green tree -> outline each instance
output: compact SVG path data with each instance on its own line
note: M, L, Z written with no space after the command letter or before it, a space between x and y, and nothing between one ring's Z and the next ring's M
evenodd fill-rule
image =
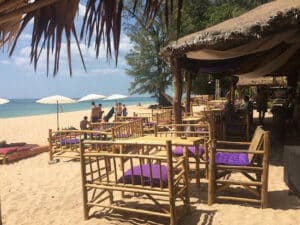
M132 48L125 58L129 66L126 70L126 73L133 78L129 90L130 94L143 94L148 93L157 98L160 105L163 100L161 93L166 91L166 90L171 83L171 73L169 68L160 56L160 49L168 43L167 33L163 24L163 15L161 12L150 25L146 25L146 20L143 15L143 6L138 5L135 12L134 20L130 19L133 14L129 11L127 11L129 15L128 21L125 25L125 30L133 45Z

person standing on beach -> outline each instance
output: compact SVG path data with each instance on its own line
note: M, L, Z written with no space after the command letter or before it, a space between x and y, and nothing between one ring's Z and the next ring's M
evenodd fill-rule
M122 116L126 117L128 113L127 110L126 106L124 105L126 104L123 104L122 115Z
M257 111L259 114L259 123L262 124L265 116L265 112L267 111L267 101L268 101L266 92L265 91L263 88L258 88L257 91L256 101Z
M122 116L122 104L120 103L116 103L116 111L115 109L116 113L116 116Z
M102 104L99 104L98 107L98 120L102 120L102 118L104 111L102 109Z
M82 121L81 119L80 125L80 129L83 130L88 130L88 126L89 122L88 121L88 117L86 116L85 115Z
M94 100L91 104L91 122L98 122L99 118L97 117L99 117L98 108L96 106Z

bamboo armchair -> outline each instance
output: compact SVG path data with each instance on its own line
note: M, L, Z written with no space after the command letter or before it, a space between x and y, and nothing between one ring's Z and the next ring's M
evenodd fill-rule
M165 148L168 154L164 156L155 156L146 154L117 154L105 152L97 152L97 153L86 151L90 144L88 140L81 143L81 168L83 193L84 215L85 220L89 218L90 210L95 207L114 209L127 212L169 218L171 225L176 225L179 212L176 206L179 203L185 207L185 211L189 211L190 205L187 172L187 160L185 156L177 158L172 158L171 146L171 142L167 141L165 146L155 146ZM147 202L154 203L155 209L151 207L151 209L145 207ZM132 198L137 195L147 197L146 203L144 197L141 202L139 197ZM124 199L124 192L129 193L132 197ZM120 161L123 165L119 168L116 163ZM143 144L137 147L146 147ZM126 161L122 160L126 157ZM118 196L120 192L123 194Z
M80 157L79 150L80 152L80 147L79 143L81 138L90 139L106 139L108 134L109 136L110 134L111 133L105 131L83 130L62 130L54 131L51 129L49 129L49 135L48 139L49 147L49 157L51 162L53 159L64 158L75 159L79 159Z
M183 138L192 137L203 137L202 144L199 146L193 146L188 148L189 152L189 156L188 160L189 162L188 167L191 172L195 172L195 176L197 185L200 186L200 179L202 175L201 173L200 164L204 164L205 169L203 171L206 178L208 174L208 165L207 161L208 157L208 144L212 137L211 128L209 123L200 122L196 124L179 124L157 125L155 127L155 132L154 136L159 137L170 137L172 140L172 137L179 137ZM183 146L177 146L173 149L173 153L178 156L183 155ZM194 164L193 168L189 166Z
M256 129L251 142L229 142L223 141L217 142L213 142L210 150L209 177L209 183L208 204L210 205L219 200L227 200L251 203L258 203L263 208L267 207L268 181L268 170L270 143L270 132L262 129L259 125ZM231 148L216 148L216 144L231 145ZM247 150L236 149L237 147L243 145L248 146Z
M223 136L224 140L235 141L249 141L250 139L250 132L251 124L250 115L242 110L237 110L232 116L230 120L228 121L224 120L223 132Z
M108 131L108 132L111 131L112 128L123 124L125 122L93 122L95 123L90 123L89 125L89 129L91 130Z

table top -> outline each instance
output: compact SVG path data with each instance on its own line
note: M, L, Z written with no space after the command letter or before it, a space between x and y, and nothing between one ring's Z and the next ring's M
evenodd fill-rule
M183 118L182 121L187 122L197 122L201 120L201 117L185 117L187 118Z
M103 140L97 141L89 141L89 143L96 142L94 143L113 144L118 144L122 145L131 144L136 144L155 145L165 145L166 141L170 140L171 141L173 145L192 146L199 144L202 141L206 139L206 137L188 137L184 138L176 137L157 137L148 135L146 136L139 137L127 139L120 139L113 141L107 141Z

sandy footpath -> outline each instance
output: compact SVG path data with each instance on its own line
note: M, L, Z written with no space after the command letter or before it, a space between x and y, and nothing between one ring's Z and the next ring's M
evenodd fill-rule
M118 224L134 225L141 224L167 224L166 220L142 216L138 218L133 215L115 212L101 214L86 221L83 220L83 213L81 184L80 163L72 161L62 161L56 164L48 165L48 153L43 153L37 156L6 165L0 165L0 189L3 225L95 225ZM283 166L271 165L269 173L269 207L263 210L252 205L248 206L236 204L216 204L207 207L207 183L203 178L200 190L192 185L191 192L192 213L179 224L186 225L272 225L293 225L300 224L300 202L296 197L288 195L288 189L283 180ZM39 144L47 144L48 128L56 129L56 114L36 116L8 119L0 119L0 140L5 140L9 142L22 141ZM60 114L61 127L79 126L79 122L84 115L89 115L89 110ZM145 107L128 106L129 115L137 111L147 111Z

